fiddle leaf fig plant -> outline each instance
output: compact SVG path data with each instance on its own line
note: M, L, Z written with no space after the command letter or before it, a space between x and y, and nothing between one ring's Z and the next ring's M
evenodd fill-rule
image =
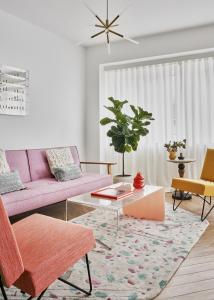
M141 137L145 136L150 132L147 128L151 123L155 119L151 116L153 115L139 106L130 105L132 112L131 117L123 112L123 108L128 102L127 100L123 101L109 97L108 99L112 105L110 106L106 106L104 107L113 114L112 118L107 117L100 119L100 124L104 126L112 123L112 125L107 132L107 136L111 138L110 146L113 146L115 151L122 154L122 176L126 176L124 168L124 156L125 152L136 151Z

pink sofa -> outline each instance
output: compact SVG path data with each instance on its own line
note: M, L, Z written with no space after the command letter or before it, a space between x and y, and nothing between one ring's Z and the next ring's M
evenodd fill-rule
M64 182L57 182L50 171L46 156L45 149L28 149L26 150L10 150L6 151L6 157L11 170L18 170L21 178L26 188L26 189L19 191L8 193L2 196L3 201L9 216L15 215L38 208L42 207L62 201L70 197L95 190L108 185L112 184L112 175L102 175L94 173L83 173L83 176L77 179ZM78 152L77 148L74 146L70 146L75 164L80 164Z

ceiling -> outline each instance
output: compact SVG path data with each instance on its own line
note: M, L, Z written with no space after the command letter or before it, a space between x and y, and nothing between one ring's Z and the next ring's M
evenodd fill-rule
M121 17L118 22L119 24L118 31L130 37L135 38L141 36L154 34L169 31L204 25L214 23L214 0L109 0L109 10L110 18L114 17L125 7L131 2L131 5ZM93 25L97 23L95 17L86 9L81 0L0 0L0 9L52 32L70 39L76 43L84 41L93 34L99 31ZM90 7L101 17L105 18L106 10L106 0L85 0ZM88 40L83 44L86 46L104 42L103 36L92 40Z

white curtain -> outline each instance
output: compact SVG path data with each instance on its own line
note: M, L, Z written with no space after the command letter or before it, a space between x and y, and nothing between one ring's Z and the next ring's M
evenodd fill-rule
M170 63L116 69L103 71L102 93L100 99L100 118L112 115L104 107L104 105L109 105L107 98L110 96L123 100L127 99L130 104L141 106L148 111L153 113L155 120L149 128L149 134L141 140L137 152L127 153L125 160L126 173L135 174L139 169L143 174L147 183L166 186L170 186L171 178L178 175L177 170L177 165L167 162L166 163L167 155L163 145L170 140L178 140L187 139L187 149L183 152L186 157L196 158L196 162L186 167L186 176L193 177L199 177L205 151L206 147L214 143L214 57L208 58L196 59ZM110 141L105 135L109 127L100 127L100 153L101 159L106 160L115 161L119 164L115 167L115 174L121 174L121 155L114 152L113 147L109 147ZM131 113L127 104L126 111Z

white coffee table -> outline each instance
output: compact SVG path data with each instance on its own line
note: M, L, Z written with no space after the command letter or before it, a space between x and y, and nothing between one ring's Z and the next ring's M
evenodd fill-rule
M159 186L155 186L147 185L142 189L134 189L132 185L130 184L131 189L133 190L133 194L118 200L112 200L104 198L98 197L92 197L90 193L88 193L77 196L72 197L67 199L66 204L66 217L67 215L67 203L70 202L79 204L94 208L103 209L109 210L116 213L116 237L119 229L119 217L122 212L126 215L141 218L156 220L163 220L165 215L165 195L164 188ZM127 185L127 183L118 183L110 186L113 187L117 187L123 184ZM112 248L106 246L110 249Z

